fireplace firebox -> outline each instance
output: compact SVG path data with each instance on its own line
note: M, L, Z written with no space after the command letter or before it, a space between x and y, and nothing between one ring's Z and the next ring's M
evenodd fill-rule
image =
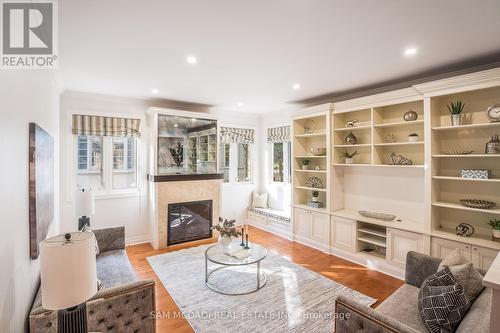
M196 240L206 239L212 237L212 208L213 204L212 200L207 200L203 201L199 201L168 204L168 235L167 244L168 246Z

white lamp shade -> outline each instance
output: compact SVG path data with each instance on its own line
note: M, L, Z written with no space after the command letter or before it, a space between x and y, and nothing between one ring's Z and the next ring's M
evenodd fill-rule
M48 310L59 310L69 308L80 304L91 298L97 291L97 282L95 240L94 235L89 232L75 232L71 234L71 239L68 243L63 234L40 242L40 263L41 273L42 307Z
M93 189L78 189L75 196L75 213L77 217L85 216L89 216L94 214L95 210L95 195Z

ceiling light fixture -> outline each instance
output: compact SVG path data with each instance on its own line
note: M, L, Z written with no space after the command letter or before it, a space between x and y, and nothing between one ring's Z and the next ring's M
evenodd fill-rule
M177 128L178 126L178 124L174 124L174 127Z
M239 102L238 101L237 106L240 107L244 106L244 103L243 102Z
M157 89L153 89L150 91L154 94L158 94L159 92L159 90Z
M188 57L187 55L186 62L189 64L193 65L197 63L197 58L195 56L191 55L189 55Z
M417 49L414 47L409 47L404 50L404 55L407 56L412 56L416 54L417 53Z
M295 90L299 90L301 87L302 86L298 83L294 83L292 86L293 89Z

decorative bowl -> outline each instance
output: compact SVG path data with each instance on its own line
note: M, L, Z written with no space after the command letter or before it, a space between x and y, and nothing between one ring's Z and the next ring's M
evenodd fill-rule
M360 215L371 218L383 220L388 221L392 221L397 217L394 215L380 213L369 211L360 210L359 213Z
M490 209L496 206L496 203L489 201L485 200L473 199L463 199L459 201L465 206L470 208L481 209Z
M326 148L311 148L310 151L314 156L322 156L326 155Z

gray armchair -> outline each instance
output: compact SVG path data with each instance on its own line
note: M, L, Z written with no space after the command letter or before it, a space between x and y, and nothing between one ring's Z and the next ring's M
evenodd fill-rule
M387 333L391 332L404 333L429 333L420 317L417 305L417 297L423 281L429 276L437 272L441 259L415 252L408 252L406 260L405 284L375 309L358 303L346 297L339 297L336 301L336 308L335 333ZM489 325L491 309L491 298L492 292L490 288L486 288L478 297L460 324L455 333L466 333L470 332L481 333L489 333Z
M96 257L98 278L103 282L105 288L97 292L87 303L88 331L104 332L115 332L146 333L155 332L155 320L151 315L155 310L155 280L138 280L129 262L125 249L125 230L123 226L110 228L94 230L95 235L100 249L100 254ZM46 310L41 306L41 292L38 290L29 318L30 333L57 333L57 312Z

